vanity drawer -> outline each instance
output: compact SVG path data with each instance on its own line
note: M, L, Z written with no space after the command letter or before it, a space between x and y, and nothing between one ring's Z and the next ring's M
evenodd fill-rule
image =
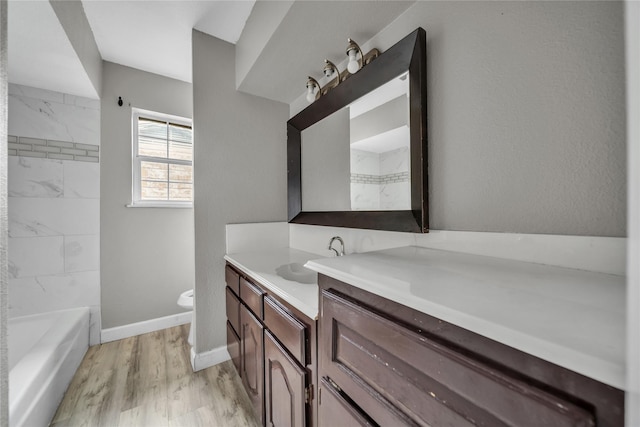
M251 311L255 314L258 319L263 320L263 299L265 292L260 288L254 284L241 277L240 280L240 297L241 299Z
M267 328L272 331L282 345L304 366L308 363L307 354L307 329L306 325L293 316L288 310L281 305L273 298L269 296L265 296L264 301L264 322Z
M237 295L240 295L239 287L240 279L240 275L233 269L228 265L225 268L225 277L227 286Z
M230 322L227 322L227 349L233 363L239 375L241 375L241 368L240 364L241 360L240 353L240 339L236 332L231 325Z
M329 426L353 427L368 426L372 426L375 424L368 419L366 415L349 403L331 383L329 379L323 378L320 381L320 388L325 391L322 395L322 404L319 408L319 424Z
M595 426L595 416L590 410L521 378L495 364L458 349L454 346L396 322L390 318L330 290L321 292L321 338L320 375L329 377L361 408L379 425L389 425L389 420L405 418L408 424L471 426L476 425L505 426Z
M240 301L232 291L229 287L226 287L226 311L228 320L231 325L236 333L240 332L239 331L240 317Z

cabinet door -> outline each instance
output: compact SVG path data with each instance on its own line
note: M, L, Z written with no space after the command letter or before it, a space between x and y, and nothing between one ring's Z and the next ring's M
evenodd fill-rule
M238 333L240 329L239 327L240 317L239 310L240 306L240 302L236 295L231 291L229 287L226 287L226 308L227 318L236 333Z
M307 385L307 373L273 336L269 331L265 331L265 391L266 425L276 427L304 427L306 423L307 406L305 393Z
M244 305L242 305L240 314L241 318L241 357L242 381L256 413L261 424L264 425L264 369L263 346L263 327L260 322L256 319Z
M227 320L227 349L229 353L233 363L239 375L241 376L241 371L240 348L240 339L237 335L231 324Z

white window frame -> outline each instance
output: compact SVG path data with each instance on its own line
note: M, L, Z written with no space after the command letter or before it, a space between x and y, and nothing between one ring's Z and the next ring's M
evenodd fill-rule
M139 118L146 118L152 120L163 121L191 127L192 131L192 148L193 146L193 133L192 120L188 118L177 116L136 108L132 108L132 199L130 204L126 205L128 207L149 207L172 208L193 208L193 200L189 201L149 200L141 200L141 162L145 161L162 162L172 164L191 165L193 169L193 158L194 153L192 151L192 161L173 159L169 159L138 155L138 122Z

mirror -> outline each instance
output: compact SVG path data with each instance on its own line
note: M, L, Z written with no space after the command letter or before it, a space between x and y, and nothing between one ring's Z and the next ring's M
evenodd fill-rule
M288 121L288 179L289 221L295 223L400 231L428 232L426 106L426 32L419 28Z
M302 199L302 211L395 210L411 210L409 170L410 165L409 102L408 71L404 73L301 132L301 167L302 195L311 195Z

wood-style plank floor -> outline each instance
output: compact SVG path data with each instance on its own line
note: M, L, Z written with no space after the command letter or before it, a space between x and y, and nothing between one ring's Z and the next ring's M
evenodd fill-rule
M248 397L230 360L194 374L190 364L190 347L187 342L188 324L168 329L91 347L86 354L67 391L51 424L52 427L75 426L133 426L137 427L212 426L257 426Z

